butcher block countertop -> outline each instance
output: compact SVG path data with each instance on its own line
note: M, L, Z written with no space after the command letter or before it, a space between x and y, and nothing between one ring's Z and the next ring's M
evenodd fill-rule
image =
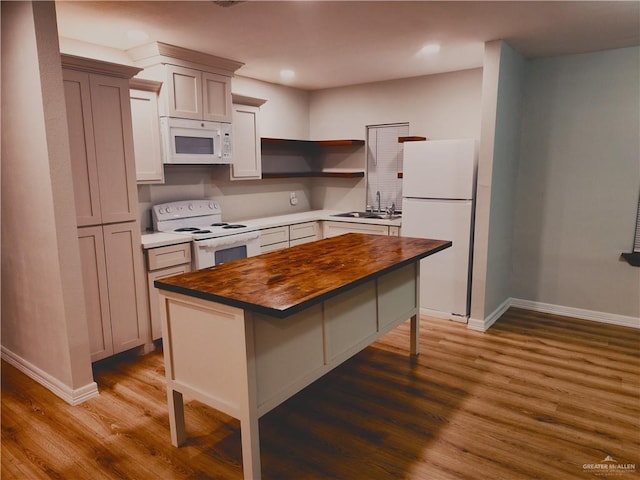
M451 246L451 241L350 233L209 268L158 280L154 284L157 288L232 306L279 318L284 318L325 300L341 292L401 267L408 265Z

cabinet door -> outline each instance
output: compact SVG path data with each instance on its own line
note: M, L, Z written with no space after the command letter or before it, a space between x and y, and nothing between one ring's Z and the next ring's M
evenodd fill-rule
M138 221L103 226L107 272L109 302L111 317L111 327L115 354L131 348L142 345L150 340L149 333L149 323L145 279Z
M163 90L166 96L167 105L170 116L174 117L203 120L202 103L202 75L200 71L183 67L171 65L167 65L167 88Z
M91 103L93 118L100 205L103 223L122 222L136 220L138 213L137 191L135 180L135 164L128 80L101 75L90 75Z
M164 183L164 173L162 157L157 93L153 91L130 89L130 95L136 174L137 183L151 184L156 183Z
M231 169L231 179L261 179L261 144L259 130L259 108L253 106L233 105L233 120L232 124L233 132L233 152L232 157L233 161Z
M78 233L86 309L88 325L91 360L96 361L114 354L111 329L109 301L102 226L89 227L79 228Z
M63 75L69 137L73 185L78 226L96 225L101 223L101 219L97 167L91 104L89 75L82 72L64 69Z
M202 72L202 119L207 121L232 122L231 86L231 78L226 76L207 72Z
M160 302L158 290L154 286L154 281L176 275L189 272L190 270L190 263L163 269L148 273L148 285L149 307L151 323L151 331L152 339L155 340L162 338L162 333L160 311Z

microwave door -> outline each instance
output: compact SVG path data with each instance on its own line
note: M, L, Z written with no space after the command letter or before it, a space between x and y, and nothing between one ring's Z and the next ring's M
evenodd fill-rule
M172 128L170 132L171 145L170 146L172 159L179 163L201 163L205 164L214 162L217 155L217 141L218 131L196 131L188 129Z

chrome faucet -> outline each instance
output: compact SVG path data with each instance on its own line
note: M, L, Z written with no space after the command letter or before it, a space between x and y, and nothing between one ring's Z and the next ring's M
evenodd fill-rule
M377 212L380 213L381 211L381 206L380 191L377 191L376 194Z
M395 213L396 206L394 201L391 206L387 208L387 213L389 216L393 216Z

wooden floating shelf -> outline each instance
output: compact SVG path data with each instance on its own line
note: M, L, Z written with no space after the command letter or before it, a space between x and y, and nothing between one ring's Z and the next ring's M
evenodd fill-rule
M315 156L323 153L323 148L344 147L360 147L365 145L365 141L356 139L316 140L297 140L265 137L261 137L261 144L263 148L263 153L271 148L271 153L279 152L286 153L291 151L305 155L310 155ZM302 171L262 172L262 179L269 179L302 178L361 178L365 176L365 170L352 169L338 170L339 169L326 171Z
M288 178L360 178L364 177L364 171L359 172L284 172L270 173L262 172L262 179Z
M420 136L400 136L402 137L398 137L398 143L410 142L417 141L426 141L427 139L426 137Z
M327 140L297 140L262 137L261 140L262 145L288 145L295 146L318 147L345 146L361 146L365 144L365 140L351 139Z
M321 146L361 146L365 144L365 140L347 139L342 140L329 140L313 141L316 145Z

